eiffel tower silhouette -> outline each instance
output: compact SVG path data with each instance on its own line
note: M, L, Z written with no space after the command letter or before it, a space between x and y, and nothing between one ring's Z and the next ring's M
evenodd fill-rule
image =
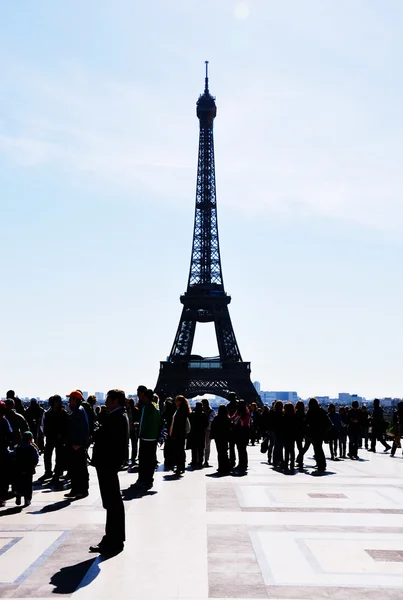
M189 398L208 393L226 398L231 391L249 403L255 401L261 405L260 398L251 382L250 373L250 363L242 361L228 309L231 299L225 292L222 273L218 233L213 125L217 110L214 97L209 93L208 68L208 61L206 61L205 89L197 102L197 115L200 125L196 200L192 253L187 290L180 298L183 308L178 328L170 354L166 361L160 362L160 370L155 392L163 398L181 393ZM191 354L197 323L214 323L219 353L219 357L205 358Z

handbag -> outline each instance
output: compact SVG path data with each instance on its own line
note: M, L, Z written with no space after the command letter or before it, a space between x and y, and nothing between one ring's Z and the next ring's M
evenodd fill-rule
M262 440L260 448L260 452L264 454L268 451L269 441L268 436L267 436Z

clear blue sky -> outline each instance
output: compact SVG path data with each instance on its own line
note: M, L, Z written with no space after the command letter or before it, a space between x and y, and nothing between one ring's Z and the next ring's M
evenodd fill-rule
M233 299L229 309L243 358L252 362L252 376L267 390L296 390L301 396L331 394L346 391L370 396L403 396L402 366L403 134L402 108L403 4L398 0L267 0L244 2L221 0L154 0L150 2L130 0L23 0L0 3L0 282L0 326L1 336L0 397L11 387L22 395L64 394L76 387L93 392L119 387L133 393L138 383L155 386L160 361L169 354L180 316L179 295L185 290L190 259L197 160L198 126L194 105L203 88L204 60L210 60L210 87L218 106L215 132L220 238L225 287ZM209 356L217 352L209 327L199 326L194 351Z

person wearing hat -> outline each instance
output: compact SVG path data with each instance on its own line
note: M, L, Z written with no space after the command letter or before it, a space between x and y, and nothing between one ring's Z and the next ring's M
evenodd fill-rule
M89 428L88 419L85 411L81 404L83 400L83 396L81 390L75 390L67 395L71 412L69 416L68 427L67 440L69 459L69 472L71 479L71 491L64 496L67 498L73 498L77 499L87 497L88 495L89 479L87 463L87 449L89 441Z

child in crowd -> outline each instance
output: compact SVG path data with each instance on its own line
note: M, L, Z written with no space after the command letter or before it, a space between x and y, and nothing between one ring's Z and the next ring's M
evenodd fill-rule
M21 443L17 447L14 452L15 478L16 505L20 505L22 495L24 498L24 506L29 506L32 500L33 482L33 475L39 459L39 452L33 440L33 435L30 431L26 431L23 435Z

